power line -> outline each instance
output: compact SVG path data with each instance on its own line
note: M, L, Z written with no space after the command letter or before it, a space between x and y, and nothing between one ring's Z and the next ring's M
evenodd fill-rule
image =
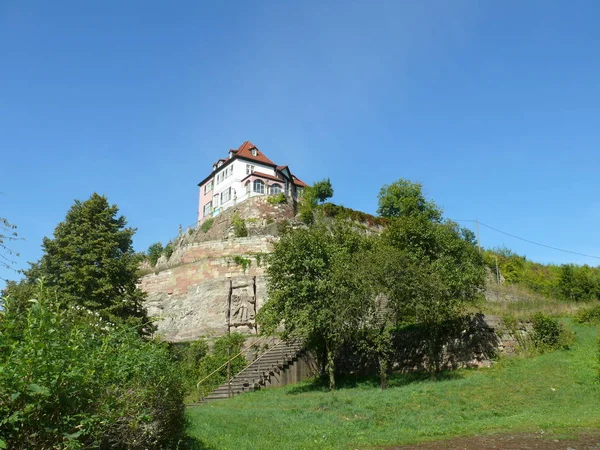
M458 222L475 222L483 226L492 230L511 237L516 239L536 245L558 251L562 252L596 259L600 259L600 257L562 249L544 244L527 239L508 233L498 229L476 220L455 220Z

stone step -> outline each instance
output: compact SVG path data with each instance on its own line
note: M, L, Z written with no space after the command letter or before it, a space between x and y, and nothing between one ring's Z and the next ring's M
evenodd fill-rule
M275 346L268 350L258 359L250 364L231 379L231 388L228 383L224 383L218 387L201 401L204 402L229 398L229 393L231 389L231 396L252 391L261 387L259 385L264 385L271 375L279 373L298 358L298 354L302 351L302 345L297 342L290 343L280 342Z

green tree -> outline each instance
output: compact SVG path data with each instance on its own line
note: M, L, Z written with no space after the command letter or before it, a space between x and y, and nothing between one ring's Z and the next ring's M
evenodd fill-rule
M148 261L150 262L151 266L155 266L158 260L161 256L164 250L162 244L159 242L157 242L152 244L148 247L147 254Z
M314 193L315 198L319 200L322 204L323 203L334 195L334 191L331 182L329 178L317 182L312 186Z
M442 223L430 221L425 215L403 217L393 220L383 236L384 241L397 252L395 258L388 258L385 267L387 277L381 281L390 299L389 304L398 322L407 325L422 325L427 332L427 352L431 370L439 371L445 335L445 324L461 316L468 306L476 303L481 300L485 285L486 274L483 259L477 249L473 233L450 221Z
M136 287L138 259L132 247L132 239L135 229L126 227L126 218L118 215L117 205L110 205L106 197L94 193L89 199L83 202L77 200L67 213L65 220L56 227L53 239L44 238L42 246L44 253L40 261L25 272L27 278L20 283L9 285L6 294L13 296L22 303L27 301L28 285L35 284L36 279L43 278L49 287L54 288L60 292L65 301L99 313L102 318L111 322L124 321L136 326L141 333L147 333L151 330L145 310L142 305L144 293Z
M405 179L401 179L389 185L384 185L381 189L378 198L378 208L377 212L381 217L391 218L405 216L422 216L432 221L441 221L442 217L442 210L432 201L426 199L422 191L422 185Z
M259 312L258 319L264 332L273 332L280 324L285 323L284 337L295 336L303 338L308 345L322 354L330 388L335 389L335 361L341 346L358 328L372 295L361 278L356 276L356 268L360 266L362 254L367 244L365 236L354 230L347 224L340 222L329 223L320 221L308 229L298 229L285 234L276 245L270 257L267 270L269 299Z

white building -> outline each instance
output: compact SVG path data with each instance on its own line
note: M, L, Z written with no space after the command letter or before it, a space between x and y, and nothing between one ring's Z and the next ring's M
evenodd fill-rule
M227 158L221 159L214 163L212 173L200 182L198 223L216 215L239 202L251 197L261 195L278 195L282 193L294 200L307 185L291 173L287 166L279 166L274 163L249 141L245 141L238 149L231 149Z

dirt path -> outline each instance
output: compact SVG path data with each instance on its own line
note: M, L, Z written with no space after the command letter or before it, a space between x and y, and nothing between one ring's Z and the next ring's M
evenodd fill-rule
M585 432L572 437L559 439L555 437L540 433L518 434L509 434L487 435L459 438L448 440L429 442L416 445L395 447L387 447L386 450L485 450L489 449L508 450L528 450L533 449L556 450L596 450L600 449L600 430L592 432Z

